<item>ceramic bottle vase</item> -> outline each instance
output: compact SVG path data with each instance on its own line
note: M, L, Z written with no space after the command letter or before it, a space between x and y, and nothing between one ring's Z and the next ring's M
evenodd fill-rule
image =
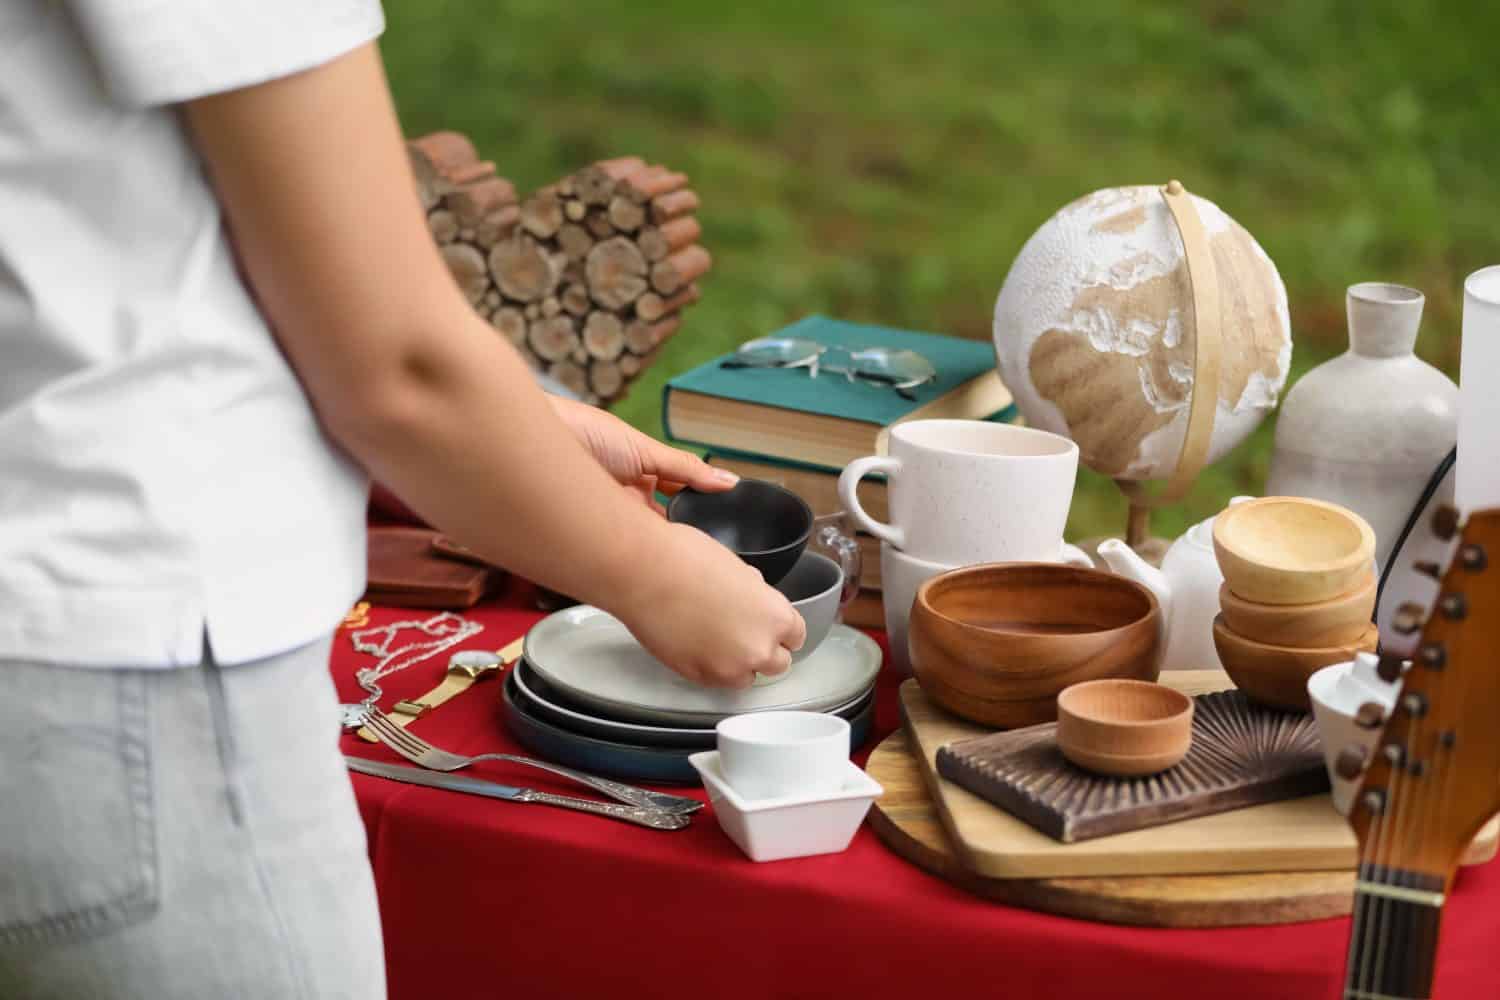
M1410 511L1434 469L1456 441L1458 389L1448 377L1413 354L1425 299L1421 292L1399 285L1365 282L1348 288L1347 309L1350 345L1349 351L1309 371L1288 392L1277 422L1267 495L1303 496L1338 503L1364 516L1376 533L1376 561L1382 568Z

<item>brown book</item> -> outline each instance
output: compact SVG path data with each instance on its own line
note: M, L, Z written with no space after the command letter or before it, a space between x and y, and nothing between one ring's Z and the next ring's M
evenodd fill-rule
M937 750L937 773L1057 840L1072 842L1329 790L1316 724L1311 715L1285 712L1252 704L1236 689L1195 697L1191 748L1183 762L1161 774L1132 779L1099 776L1080 769L1063 757L1055 741L1055 722L954 742Z

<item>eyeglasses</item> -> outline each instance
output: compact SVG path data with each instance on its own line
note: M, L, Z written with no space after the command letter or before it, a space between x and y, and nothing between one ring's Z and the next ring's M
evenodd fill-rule
M936 371L930 361L912 350L877 347L855 348L825 345L808 339L771 337L756 339L742 344L732 356L720 363L722 368L753 369L804 369L814 379L822 372L844 375L849 381L857 380L890 387L904 399L915 399L912 389L936 379ZM836 360L834 364L825 363L829 359Z

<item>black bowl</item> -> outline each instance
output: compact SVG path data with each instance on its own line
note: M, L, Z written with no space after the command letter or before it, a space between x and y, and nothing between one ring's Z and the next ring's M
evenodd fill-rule
M713 537L760 571L767 583L774 586L795 566L809 539L813 524L813 513L807 504L791 491L770 482L742 478L735 487L725 492L707 493L686 489L673 498L666 511L669 520L694 526Z

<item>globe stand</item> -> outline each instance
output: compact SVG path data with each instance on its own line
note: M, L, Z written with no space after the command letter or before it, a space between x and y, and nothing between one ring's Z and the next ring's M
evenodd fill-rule
M1130 503L1124 540L1147 561L1159 562L1168 542L1150 534L1150 514L1153 509L1180 501L1191 489L1208 457L1218 397L1218 386L1221 360L1220 297L1216 270L1204 227L1188 192L1175 178L1160 190L1181 237L1194 312L1193 377L1186 430L1174 470L1164 489L1152 496L1142 482L1118 479L1114 482Z

